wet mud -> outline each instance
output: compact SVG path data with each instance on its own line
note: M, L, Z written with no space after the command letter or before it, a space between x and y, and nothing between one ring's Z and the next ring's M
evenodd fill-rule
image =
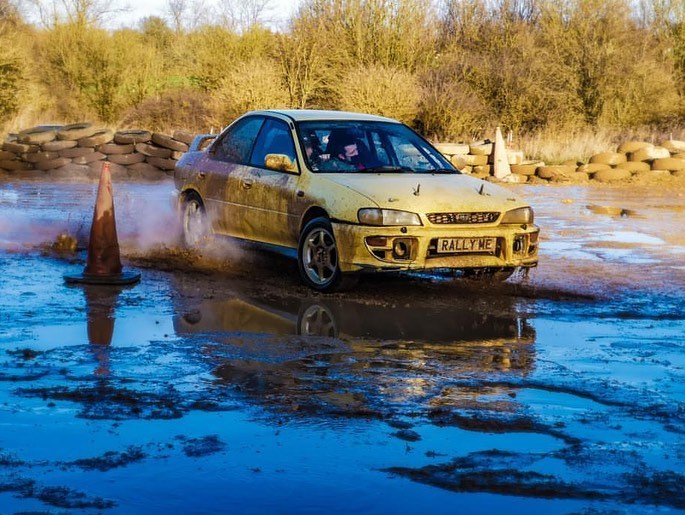
M142 284L128 288L68 287L62 275L80 270L85 264L87 218L94 194L91 185L14 185L0 193L0 264L4 272L0 329L0 512L55 510L114 513L209 512L218 508L246 512L282 511L439 512L527 511L532 513L673 512L685 510L685 320L681 307L685 297L683 193L621 188L517 187L533 204L544 235L540 267L514 281L496 284L432 274L366 277L353 292L330 295L313 294L299 283L294 261L230 241L198 253L179 248L167 184L125 185L115 198L124 265L143 272Z
M617 482L603 478L595 478L582 482L567 482L554 475L528 470L530 463L542 460L547 456L523 456L493 451L466 456L443 465L429 465L419 469L391 468L387 471L420 482L458 492L489 492L497 494L559 499L576 499L588 501L612 501L627 504L650 504L679 509L685 508L685 497L682 487L685 476L674 472L663 473L657 472L650 476L644 473L626 474L617 488Z

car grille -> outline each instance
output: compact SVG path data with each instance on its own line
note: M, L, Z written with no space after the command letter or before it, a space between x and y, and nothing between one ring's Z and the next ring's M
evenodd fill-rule
M499 218L500 214L499 212L450 212L446 213L429 213L426 215L429 221L433 224L474 224L493 223Z

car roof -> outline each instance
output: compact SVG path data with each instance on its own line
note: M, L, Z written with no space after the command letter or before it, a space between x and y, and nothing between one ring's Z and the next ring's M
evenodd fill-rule
M254 111L246 114L275 114L287 117L294 121L340 120L363 121L371 121L384 122L401 123L396 120L389 118L375 115L344 111L326 110L300 109L275 109L269 110Z

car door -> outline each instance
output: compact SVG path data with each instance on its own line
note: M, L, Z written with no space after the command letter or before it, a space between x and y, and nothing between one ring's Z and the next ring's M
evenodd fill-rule
M249 168L249 160L255 141L264 122L264 118L260 116L251 116L240 119L225 130L212 145L205 156L197 166L198 174L198 182L204 181L203 185L205 204L209 218L215 231L224 234L235 236L242 236L240 221L243 217L244 204L240 202L235 193L240 190L240 182L246 168Z
M289 126L285 121L274 118L267 118L256 140L250 160L250 167L240 170L239 197L244 206L241 228L245 238L276 245L292 246L296 244L295 228L299 215L295 200L299 174L299 170L293 137ZM295 165L295 169L290 171L268 169L264 163L268 154L286 155Z

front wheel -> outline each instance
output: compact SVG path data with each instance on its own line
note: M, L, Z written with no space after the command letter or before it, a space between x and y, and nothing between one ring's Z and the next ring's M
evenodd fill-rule
M183 241L186 247L193 248L199 248L208 242L211 236L211 231L209 227L205 208L200 198L195 194L189 194L183 202L181 224L182 222Z
M317 291L324 292L338 291L352 286L356 278L352 276L344 276L340 270L338 249L330 222L327 218L319 217L307 222L301 234L298 247L298 266L301 277L306 285Z

